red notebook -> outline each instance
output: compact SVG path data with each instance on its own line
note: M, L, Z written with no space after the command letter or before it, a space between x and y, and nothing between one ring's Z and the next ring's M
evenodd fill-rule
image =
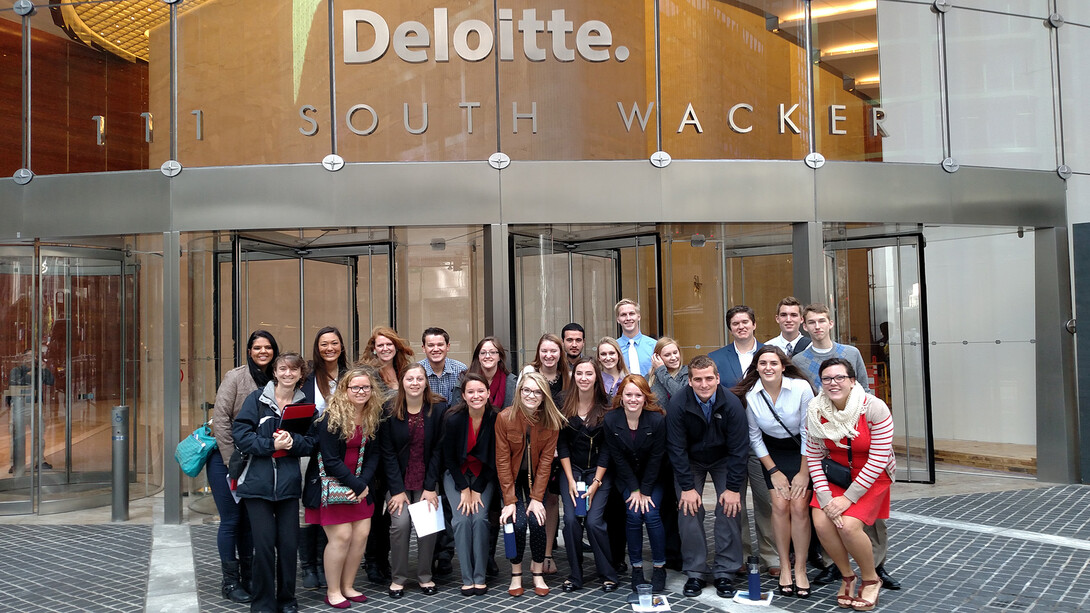
M279 424L277 429L304 435L309 431L310 427L317 415L316 406L313 402L287 405L283 410ZM279 450L274 452L272 457L283 457L288 455L287 450Z

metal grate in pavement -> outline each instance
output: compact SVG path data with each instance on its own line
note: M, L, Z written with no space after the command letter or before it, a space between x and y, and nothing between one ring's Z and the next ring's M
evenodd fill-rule
M151 526L112 525L0 525L0 541L5 549L0 567L0 610L24 613L39 612L55 613L85 611L108 612L143 612L146 598L152 533Z

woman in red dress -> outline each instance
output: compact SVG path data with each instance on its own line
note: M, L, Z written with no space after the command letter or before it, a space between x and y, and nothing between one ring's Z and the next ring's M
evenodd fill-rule
M381 452L375 440L382 413L383 399L380 390L381 381L376 371L369 367L356 367L342 376L326 409L315 423L320 451L320 457L326 473L351 489L355 498L355 503L322 505L316 498L320 498L321 481L309 471L304 498L310 498L304 517L308 523L322 525L329 540L324 555L327 584L326 603L334 608L348 608L351 602L364 602L368 599L353 586L370 530L374 506L370 485L378 465Z
M836 597L839 607L864 611L873 609L877 604L882 582L876 572L870 540L863 531L863 524L872 525L877 518L889 518L890 490L895 470L895 458L892 450L893 420L887 405L875 396L866 393L856 381L856 374L851 363L841 358L830 358L822 363L819 370L822 388L820 394L810 402L807 413L806 459L813 484L813 523L822 545L841 572L842 584ZM850 470L850 482L844 486L834 483L837 474L827 474L822 462L826 458ZM862 580L857 593L849 555L858 565Z

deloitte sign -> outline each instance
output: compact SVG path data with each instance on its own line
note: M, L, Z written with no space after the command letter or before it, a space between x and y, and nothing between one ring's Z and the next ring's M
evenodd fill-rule
M426 25L417 21L405 21L392 30L382 15L370 10L343 10L343 54L345 64L365 64L375 62L382 58L392 46L395 55L405 62L424 63L432 59L437 62L450 62L450 47L463 60L473 62L485 60L496 46L500 61L515 61L515 30L522 38L522 52L527 59L534 62L546 61L549 49L556 60L566 62L574 61L577 54L588 62L605 62L613 58L622 63L629 58L629 49L624 46L613 47L612 33L608 25L599 20L589 20L576 27L573 21L567 20L564 9L552 10L549 20L539 19L536 9L523 9L521 19L515 22L512 8L497 10L498 33L494 33L490 24L478 19L469 19L457 24L451 32L447 8L434 8L433 13L433 27L430 32ZM361 27L370 27L374 34L374 41L366 50L359 47ZM575 33L574 48L570 45L568 35Z

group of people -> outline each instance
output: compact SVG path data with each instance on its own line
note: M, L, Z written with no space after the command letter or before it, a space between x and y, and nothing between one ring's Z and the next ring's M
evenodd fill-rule
M528 532L532 591L541 597L551 592L545 576L558 572L551 553L561 530L570 572L560 587L568 592L584 588L584 539L588 542L603 591L617 591L621 573L630 572L631 589L649 582L655 592L665 591L668 567L685 573L684 595L698 596L711 578L718 595L729 599L748 544L745 503L747 483L753 489L760 553L782 596L810 597L807 559L823 568L814 583L841 580L836 602L844 608L873 609L882 586L898 588L882 567L894 461L892 416L883 401L868 393L865 365L856 348L832 341L830 310L820 303L805 307L789 296L777 306L781 334L763 345L755 340L756 314L746 306L732 307L725 317L735 342L684 363L678 341L640 334L640 305L625 298L614 309L622 335L587 346L583 328L575 322L539 338L533 360L518 373L509 372L506 350L495 336L479 340L468 365L448 357L450 336L440 328L425 329L420 340L425 359L415 362L412 346L389 327L376 327L356 363L350 364L342 334L333 326L318 330L309 363L296 353L281 353L271 333L255 330L247 342L247 363L226 373L218 391L212 424L219 448L208 461L208 478L221 518L217 542L222 564L224 598L251 603L251 611L294 611L298 554L304 588L326 588L325 603L339 610L368 599L353 586L364 557L370 578L388 581L388 597L400 598L413 581L424 595L437 593L434 575L449 572L452 555L459 561L463 596L485 595L499 546L510 563L510 596L523 595L523 566ZM447 530L417 537L416 567L410 565L409 544L414 531L407 506L420 502L445 515ZM313 403L318 415L308 433L279 429L286 406ZM703 494L709 478L715 491L714 560L709 566ZM651 549L651 573L645 572L644 543ZM810 545L814 530L826 561ZM298 527L301 500L306 528Z

